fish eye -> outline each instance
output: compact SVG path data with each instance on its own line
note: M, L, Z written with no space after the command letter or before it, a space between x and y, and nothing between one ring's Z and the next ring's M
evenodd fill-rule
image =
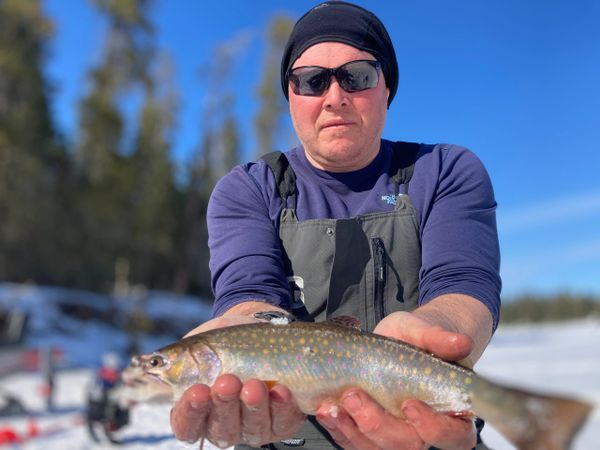
M165 361L164 358L160 355L152 355L148 361L149 366L153 368L157 368L161 367L165 365Z

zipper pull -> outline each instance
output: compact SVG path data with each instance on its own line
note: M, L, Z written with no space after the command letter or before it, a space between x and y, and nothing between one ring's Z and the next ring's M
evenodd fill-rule
M385 249L382 240L379 238L374 238L375 249L375 253L377 257L378 269L377 273L378 281L385 282L385 267L384 263L385 257Z

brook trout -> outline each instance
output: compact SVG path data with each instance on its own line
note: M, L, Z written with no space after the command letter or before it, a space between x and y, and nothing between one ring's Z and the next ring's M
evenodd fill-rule
M333 322L312 323L272 321L268 323L241 325L213 330L186 338L147 355L135 357L123 374L124 384L162 395L169 389L176 400L188 388L197 382L211 386L219 374L232 373L242 380L257 379L285 385L290 389L300 409L306 414L314 414L324 399L336 401L347 388L356 387L364 390L395 416L402 417L400 406L405 399L420 399L439 411L451 414L479 416L494 427L520 450L567 450L573 438L585 421L592 408L590 404L568 398L529 392L494 383L457 364L447 362L406 343Z

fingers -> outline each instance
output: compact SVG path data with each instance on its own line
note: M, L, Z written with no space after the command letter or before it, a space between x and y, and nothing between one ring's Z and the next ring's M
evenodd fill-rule
M411 425L422 440L435 447L450 450L462 450L474 448L477 440L476 431L472 418L454 417L437 413L431 408L423 402L412 400L403 402L402 411L406 418L407 422Z
M421 339L423 344L422 348L436 355L445 360L452 361L458 361L468 357L472 350L473 346L473 342L468 336L458 333L447 331L438 326L427 329L423 334Z
M202 385L195 385L188 389L179 400L175 403L171 412L170 420L172 429L177 439L188 442L195 442L201 437L205 435L206 424L212 403L210 390L208 386Z
M242 384L238 377L227 374L218 377L211 389L204 385L195 385L188 389L174 406L171 413L171 425L177 439L189 442L194 442L204 437L219 447L225 448L235 444L244 443L254 447L267 443L292 437L306 419L297 407L289 390L283 386L275 386L270 392L262 381L250 380Z
M212 407L208 418L207 435L209 440L221 448L225 448L239 441L241 432L240 413L241 408L240 401L240 395L242 388L242 382L235 376L226 374L217 378L211 391Z
M327 430L338 444L347 450L394 450L400 448L410 450L434 447L449 450L470 450L476 446L476 431L471 419L459 418L437 413L424 403L413 400L405 401L402 405L402 411L406 415L405 419L392 416L363 391L352 389L343 394L339 407L331 402L324 402L317 412L317 419Z
M449 361L457 361L466 358L472 350L473 346L472 340L466 335L446 330L440 326L434 325L408 312L397 312L391 314L383 319L375 328L375 333L398 339L409 343Z
M324 403L317 413L317 419L328 431L338 444L348 450L394 450L400 448L409 450L416 449L424 449L424 443L413 428L404 421L391 415L363 391L353 389L345 392L341 399L341 404L339 408L331 403Z
M269 394L265 384L257 380L249 380L243 387L240 394L242 423L241 428L241 440L253 447L257 447L263 443L269 442L271 434L271 417L269 407Z
M277 385L269 391L270 404L271 426L272 440L275 441L292 438L301 427L305 420L305 415L298 409L290 391L285 387L281 385Z

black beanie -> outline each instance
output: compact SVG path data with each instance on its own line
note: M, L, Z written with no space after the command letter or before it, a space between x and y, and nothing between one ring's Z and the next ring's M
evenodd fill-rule
M316 6L303 15L296 23L288 39L283 55L281 65L281 83L284 94L288 100L288 73L293 64L306 49L318 43L327 42L337 42L347 44L358 49L372 54L381 64L386 84L390 91L388 102L388 108L395 95L398 84L398 67L394 47L383 23L371 12L359 6L341 1L327 1Z

